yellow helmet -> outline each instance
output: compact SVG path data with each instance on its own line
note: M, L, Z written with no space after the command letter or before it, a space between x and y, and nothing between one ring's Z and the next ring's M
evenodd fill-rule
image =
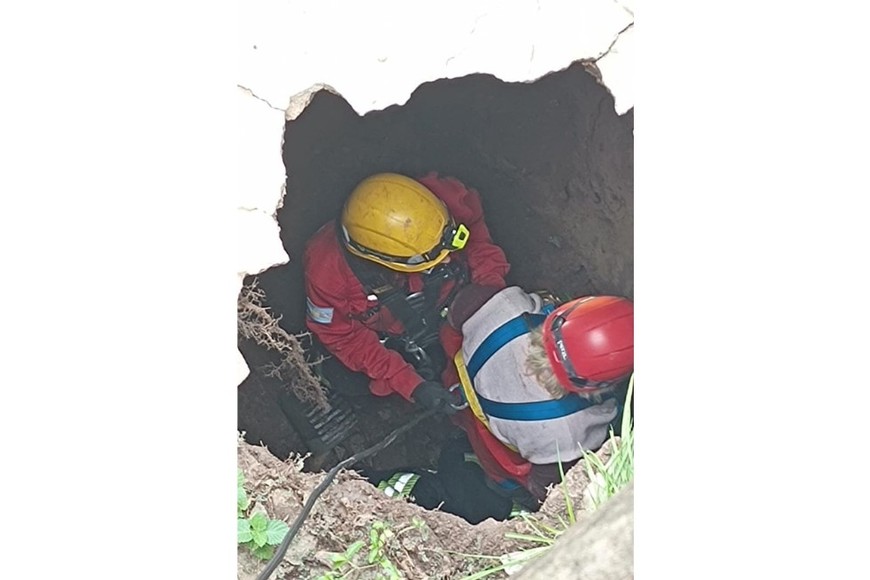
M393 173L382 173L368 177L358 184L345 203L341 216L342 236L348 251L355 255L400 272L419 272L433 267L445 259L450 252L464 247L469 235L468 229L462 224L456 225L443 202L421 183L405 176Z

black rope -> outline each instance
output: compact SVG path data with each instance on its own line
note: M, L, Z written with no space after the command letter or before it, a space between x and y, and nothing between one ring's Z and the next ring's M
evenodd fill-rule
M306 502L301 512L288 531L284 539L267 565L257 578L257 580L267 580L277 568L284 556L292 540L301 527L302 523L308 515L317 499L329 485L341 469L382 450L393 442L399 435L408 430L424 419L436 413L439 409L430 409L420 414L405 424L391 432L384 440L373 446L349 457L338 464L329 471L324 479L314 490Z

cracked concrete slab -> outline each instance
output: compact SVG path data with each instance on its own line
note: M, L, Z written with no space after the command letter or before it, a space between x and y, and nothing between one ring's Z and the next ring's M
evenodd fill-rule
M435 11L397 0L384 0L374 3L350 3L329 1L305 4L276 0L256 0L241 5L239 83L278 107L286 107L291 97L318 83L329 83L360 115L395 104L403 104L419 84L440 78L454 78L478 72L490 73L507 82L530 81L564 68L577 59L596 57L608 47L617 33L634 20L631 10L613 0L589 0L576 4L559 0L507 3L497 0L446 0Z
M237 85L238 88L241 89L251 96L267 104L271 108L279 111L284 112L284 110L271 104L268 100L261 97L257 95L250 89L241 85Z

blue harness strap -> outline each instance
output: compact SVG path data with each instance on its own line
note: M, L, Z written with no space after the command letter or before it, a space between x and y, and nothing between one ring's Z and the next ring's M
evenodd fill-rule
M549 310L545 308L542 314L524 313L504 323L487 336L474 352L466 366L470 380L473 381L476 375L482 367L495 353L512 340L527 333L545 320ZM530 321L525 320L527 315ZM548 305L551 311L552 307Z
M518 403L509 403L494 401L476 394L481 408L486 415L496 418L518 421L539 421L560 418L583 410L595 404L575 393L571 393L559 399ZM553 305L547 305L540 314L524 313L506 322L497 328L484 339L472 355L466 366L469 378L472 382L484 364L500 349L514 339L525 334L542 323L553 309ZM612 395L603 400L616 397Z
M560 418L583 410L589 407L601 403L594 403L574 393L571 393L560 399L521 403L507 403L494 401L478 395L478 400L484 412L489 416L501 419L517 421L540 421ZM602 401L615 398L615 393L609 396L603 397Z

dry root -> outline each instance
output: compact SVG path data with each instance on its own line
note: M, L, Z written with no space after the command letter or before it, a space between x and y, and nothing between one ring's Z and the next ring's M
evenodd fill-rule
M281 379L300 400L312 403L321 409L328 410L330 407L322 384L312 372L310 364L305 360L302 347L296 335L290 334L279 326L280 316L275 317L267 306L262 305L266 294L258 285L258 281L255 277L251 283L243 286L239 295L237 307L238 315L238 333L244 338L253 340L258 344L270 350L277 351L282 356L279 364L270 364L265 370L267 375Z

